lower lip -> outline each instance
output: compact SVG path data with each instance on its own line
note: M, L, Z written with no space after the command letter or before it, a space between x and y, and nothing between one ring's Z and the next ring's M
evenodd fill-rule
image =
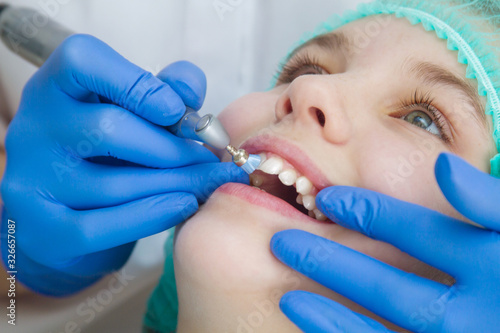
M267 209L272 211L277 212L286 217L292 218L296 220L301 220L309 222L324 224L336 224L330 220L324 221L320 221L302 213L285 201L259 189L247 185L236 183L227 183L218 188L216 192L222 193L238 197L239 198L250 203Z

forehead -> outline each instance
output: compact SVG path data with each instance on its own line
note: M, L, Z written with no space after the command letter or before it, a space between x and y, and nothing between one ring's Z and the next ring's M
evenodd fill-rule
M447 48L447 42L437 37L434 31L426 31L421 24L413 25L405 18L398 18L392 15L378 15L364 18L350 23L334 31L343 33L348 38L349 49L346 53L352 63L362 64L373 66L374 63L393 67L401 65L410 57L423 61L430 62L447 69L457 75L465 78L466 67L458 62L456 54Z

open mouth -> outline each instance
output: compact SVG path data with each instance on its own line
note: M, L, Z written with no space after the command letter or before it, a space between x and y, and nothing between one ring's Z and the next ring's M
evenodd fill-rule
M259 154L262 159L259 169L250 176L250 182L252 186L260 188L268 193L285 201L302 213L320 221L326 221L327 217L317 208L315 202L317 193L320 191L307 177L303 175L290 163L283 158L275 154L268 152L263 152Z

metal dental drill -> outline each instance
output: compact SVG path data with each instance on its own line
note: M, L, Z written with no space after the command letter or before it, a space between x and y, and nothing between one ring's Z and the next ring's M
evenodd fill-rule
M53 51L68 37L75 33L59 24L49 19L47 15L28 8L16 7L0 3L0 37L6 46L15 53L39 68L48 58ZM242 149L237 149L230 145L230 139L226 130L215 116L209 114L202 117L193 109L186 107L186 111L182 118L176 124L166 127L170 132L179 137L203 142L216 149L225 149L233 156L233 162L249 174L256 170L261 161L259 155L251 155ZM36 24L32 21L36 18L44 18L44 24Z
M202 117L193 109L186 107L186 112L180 121L173 125L166 127L170 132L179 137L191 139L205 143L216 149L226 149L232 156L233 162L247 173L250 174L254 172L260 164L261 160L260 156L251 154L242 149L237 149L230 144L230 138L226 130L217 118L211 114L207 114Z

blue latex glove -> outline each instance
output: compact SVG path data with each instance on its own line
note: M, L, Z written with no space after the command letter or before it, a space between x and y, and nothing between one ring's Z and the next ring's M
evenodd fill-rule
M441 154L436 164L435 174L442 191L450 203L461 213L484 228L464 223L431 210L367 190L339 186L326 189L319 194L317 201L318 207L337 223L382 241L392 244L403 251L447 273L457 280L452 287L407 273L336 243L299 230L290 230L277 233L271 243L273 252L279 259L311 278L341 294L399 326L414 332L498 332L500 328L500 239L500 206L497 201L500 194L500 181L479 171L457 157L449 154ZM339 304L320 296L301 291L293 291L284 295L280 305L283 312L305 332L389 332L384 326Z
M94 282L105 274L122 266L130 255L136 240L165 230L183 221L197 210L199 201L205 200L218 186L229 181L248 182L248 176L232 163L221 163L209 150L194 142L176 137L162 127L177 122L186 110L185 105L199 110L205 97L206 81L204 74L199 68L187 62L178 62L169 66L156 77L129 62L104 43L91 36L76 35L68 38L26 84L19 109L9 128L6 140L7 164L1 187L5 208L2 225L2 256L5 264L7 253L6 243L7 217L15 221L17 279L32 289L48 295L63 295L75 292Z

